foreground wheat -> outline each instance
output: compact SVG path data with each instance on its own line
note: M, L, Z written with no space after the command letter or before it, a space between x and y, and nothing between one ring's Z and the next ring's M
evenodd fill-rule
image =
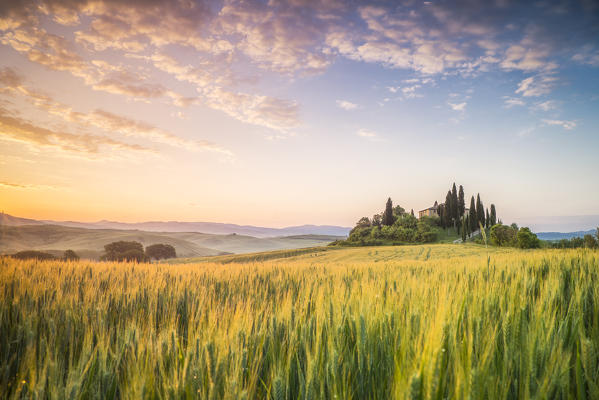
M441 245L392 248L335 250L258 263L163 265L0 261L0 398L165 398L382 399L395 398L432 399L599 398L599 253L587 251L507 251L491 253L490 269L483 249Z

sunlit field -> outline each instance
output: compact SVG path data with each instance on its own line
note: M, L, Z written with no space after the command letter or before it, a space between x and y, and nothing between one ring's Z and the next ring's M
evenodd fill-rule
M7 258L0 260L0 398L78 398L379 399L455 399L599 398L599 252L583 250L495 250L473 245L424 245L395 247L324 249L266 254L216 257L179 265L16 261Z

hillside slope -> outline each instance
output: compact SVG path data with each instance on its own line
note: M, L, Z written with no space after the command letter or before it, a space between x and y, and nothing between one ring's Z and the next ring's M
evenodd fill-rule
M8 254L23 250L38 250L53 251L58 254L67 249L72 249L85 258L97 259L103 252L104 245L116 241L137 241L146 246L158 243L170 244L175 247L178 257L200 257L234 253L243 253L309 247L325 245L339 238L334 236L322 236L308 235L272 238L258 238L236 234L226 235L215 235L191 232L150 232L135 230L97 229L90 229L52 225L34 225L12 226L0 225L0 252Z

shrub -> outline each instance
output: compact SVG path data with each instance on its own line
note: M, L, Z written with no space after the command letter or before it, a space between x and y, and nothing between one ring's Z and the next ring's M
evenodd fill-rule
M584 241L584 247L592 249L594 249L598 247L598 243L594 236L590 235L591 234L586 234L583 239Z
M516 244L516 240L517 230L510 226L499 224L497 224L491 227L490 234L490 240L491 244L498 246L512 246Z
M517 234L517 244L519 248L527 249L534 248L540 248L540 241L536 234L532 233L528 227L524 227L520 228Z

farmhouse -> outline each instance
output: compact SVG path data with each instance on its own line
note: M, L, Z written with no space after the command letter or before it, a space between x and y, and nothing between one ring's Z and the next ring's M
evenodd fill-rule
M443 203L439 205L436 200L433 206L426 209L422 210L419 211L419 218L421 218L424 216L438 216L439 214L439 208L444 206L444 204Z
M440 209L444 207L444 203L438 204L436 200L434 204L432 207L430 207L425 209L418 212L418 217L421 218L424 216L430 216L428 217L436 216L440 216ZM464 215L468 214L469 210L469 208L465 208L464 211Z

